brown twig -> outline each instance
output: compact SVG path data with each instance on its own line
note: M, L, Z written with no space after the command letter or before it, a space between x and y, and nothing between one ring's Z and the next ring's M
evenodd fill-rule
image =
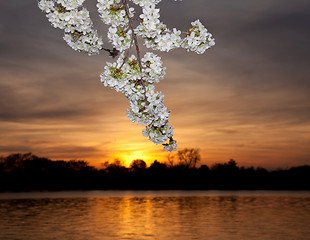
M130 16L128 7L127 0L123 0L124 9L126 13L126 15L128 19L128 23L130 30L131 28L132 34L132 39L133 39L136 50L137 58L139 66L140 71L142 74L142 64L141 59L139 46L136 34L134 33L134 29L131 17ZM146 96L146 88L145 83L143 79L140 80L140 81L142 85L144 91L144 95L146 103L149 104L149 103Z

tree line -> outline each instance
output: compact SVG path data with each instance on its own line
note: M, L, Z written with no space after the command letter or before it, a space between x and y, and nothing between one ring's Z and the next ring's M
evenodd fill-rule
M112 162L105 162L100 169L91 166L86 161L78 160L73 160L67 161L57 160L57 161L27 153L24 154L18 153L11 154L6 157L0 157L0 191L40 191L49 190L53 191L60 190L108 190L112 189L127 190L214 190L310 190L310 166L302 166L270 171L260 167L239 167L236 161L232 159L225 163L218 163L211 166L203 165L197 166L200 161L199 149L185 149L179 151L176 155L168 157L168 161L164 163L154 160L152 164L148 167L144 160L140 159L133 160L129 167L125 167L121 161L116 159Z

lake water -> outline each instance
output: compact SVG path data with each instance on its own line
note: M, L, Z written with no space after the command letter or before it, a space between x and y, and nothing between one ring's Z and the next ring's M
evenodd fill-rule
M255 192L197 191L85 191L81 192L53 192L31 193L0 193L0 240L86 240L133 239L188 240L192 239L221 240L310 240L310 192Z

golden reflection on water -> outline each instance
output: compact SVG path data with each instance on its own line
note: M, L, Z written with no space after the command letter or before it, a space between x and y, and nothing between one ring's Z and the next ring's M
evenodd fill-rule
M94 240L117 239L151 239L186 240L193 239L228 240L241 239L252 240L256 239L273 240L277 239L286 240L310 240L310 195L275 194L267 195L240 195L236 194L222 195L190 196L190 194L183 196L162 196L152 193L143 196L133 193L127 196L97 196L87 195L83 197L19 199L0 199L0 240L35 240L39 239L56 240Z
M111 235L116 236L121 236L130 239L139 236L146 237L150 238L155 236L154 231L158 226L164 225L164 220L165 220L162 216L161 211L164 210L154 206L154 199L141 197L121 197L123 198L104 199L100 198L96 198L92 210L92 214L95 220L98 224L100 228L104 228L107 226L107 222L110 222L113 226L112 230Z

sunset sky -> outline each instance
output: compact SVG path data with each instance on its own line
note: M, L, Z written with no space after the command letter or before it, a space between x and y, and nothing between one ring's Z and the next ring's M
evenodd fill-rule
M201 56L181 49L165 53L158 52L167 68L166 78L155 86L165 95L165 105L171 110L170 121L175 130L175 138L178 142L178 148L199 148L203 164L211 165L216 162L225 162L232 158L241 166L260 166L268 168L286 167L310 164L310 30L310 0L216 0L186 0L176 2L172 0L164 0L157 6L161 8L161 20L171 28L175 27L184 31L188 30L192 21L199 19L215 37L216 45ZM96 166L105 161L118 158L127 164L137 158L144 159L148 164L155 160L166 161L168 153L162 150L162 146L154 144L141 135L142 127L130 122L126 114L128 103L124 95L102 86L99 76L107 61L114 61L104 53L90 57L86 54L75 52L63 40L63 31L52 27L45 16L37 6L37 0L12 0L0 2L0 157L15 152L28 152L53 159L83 159ZM105 35L106 27L100 21L96 12L96 0L87 0L84 5L90 10L95 26L104 37L106 47L110 47Z

